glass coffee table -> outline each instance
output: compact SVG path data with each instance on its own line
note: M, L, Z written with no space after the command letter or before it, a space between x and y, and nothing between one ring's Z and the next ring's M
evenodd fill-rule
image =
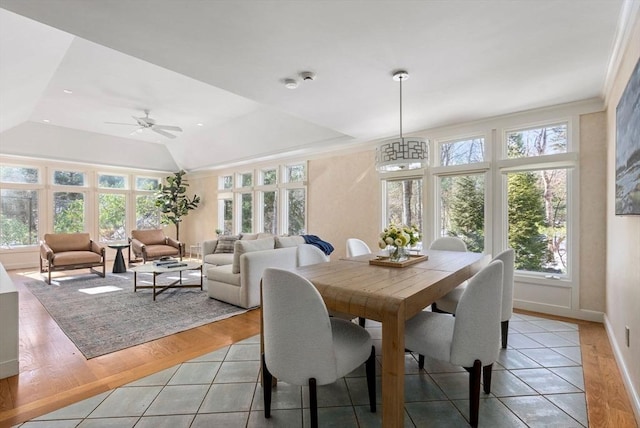
M197 262L178 261L176 260L170 264L157 265L153 263L149 263L130 268L134 273L134 293L139 289L153 289L153 300L156 301L156 296L170 288L198 288L203 289L202 270L202 264ZM182 272L190 270L199 271L199 284L183 284ZM164 274L169 274L171 273L179 273L179 278L168 284L157 284L157 276ZM138 285L138 273L148 273L153 275L153 285Z

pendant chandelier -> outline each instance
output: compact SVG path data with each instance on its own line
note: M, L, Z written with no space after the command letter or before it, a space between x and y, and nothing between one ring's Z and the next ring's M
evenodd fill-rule
M426 164L428 158L426 141L420 138L414 137L404 138L402 132L402 82L410 77L406 70L400 70L393 73L393 79L399 82L400 88L400 133L399 138L384 141L378 146L376 154L376 167L378 171L382 172L414 169L423 168Z

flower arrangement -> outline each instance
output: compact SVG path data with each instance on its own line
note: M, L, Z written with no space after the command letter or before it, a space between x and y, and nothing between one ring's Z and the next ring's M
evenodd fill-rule
M395 248L390 249L389 253L390 259L398 261L408 258L407 252L403 250L408 246L413 246L420 241L420 233L416 225L411 226L391 224L380 233L380 238L378 244L380 249L384 249L390 246Z

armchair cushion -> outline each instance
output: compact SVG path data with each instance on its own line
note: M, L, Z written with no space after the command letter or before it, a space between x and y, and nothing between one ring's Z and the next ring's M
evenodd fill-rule
M160 229L151 229L149 230L132 230L132 238L138 240L146 245L166 245L166 238L164 232Z
M45 234L44 240L50 249L55 253L71 251L92 251L90 235L87 233L70 233L68 234Z
M227 253L234 253L234 246L235 242L240 238L236 235L231 236L221 236L218 238L218 242L214 251L214 254Z
M232 271L234 273L240 273L240 264L239 260L241 255L249 252L256 251L269 250L274 249L275 242L273 237L268 238L259 239L251 240L237 240L234 245Z

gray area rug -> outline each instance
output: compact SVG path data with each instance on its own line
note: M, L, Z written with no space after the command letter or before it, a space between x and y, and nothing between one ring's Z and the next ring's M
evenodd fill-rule
M64 332L74 343L87 359L96 357L153 340L246 312L245 309L209 298L207 292L196 288L176 288L166 290L153 301L151 288L133 292L133 273L129 272L121 274L108 273L105 279L95 275L83 275L58 278L49 285L42 281L31 281L25 284L31 293L36 296ZM152 279L151 275L138 274L138 283L151 284ZM183 272L186 284L196 282L198 278ZM167 283L171 279L164 275L157 278L158 284ZM103 292L95 294L88 294L79 290L91 292L102 290Z

